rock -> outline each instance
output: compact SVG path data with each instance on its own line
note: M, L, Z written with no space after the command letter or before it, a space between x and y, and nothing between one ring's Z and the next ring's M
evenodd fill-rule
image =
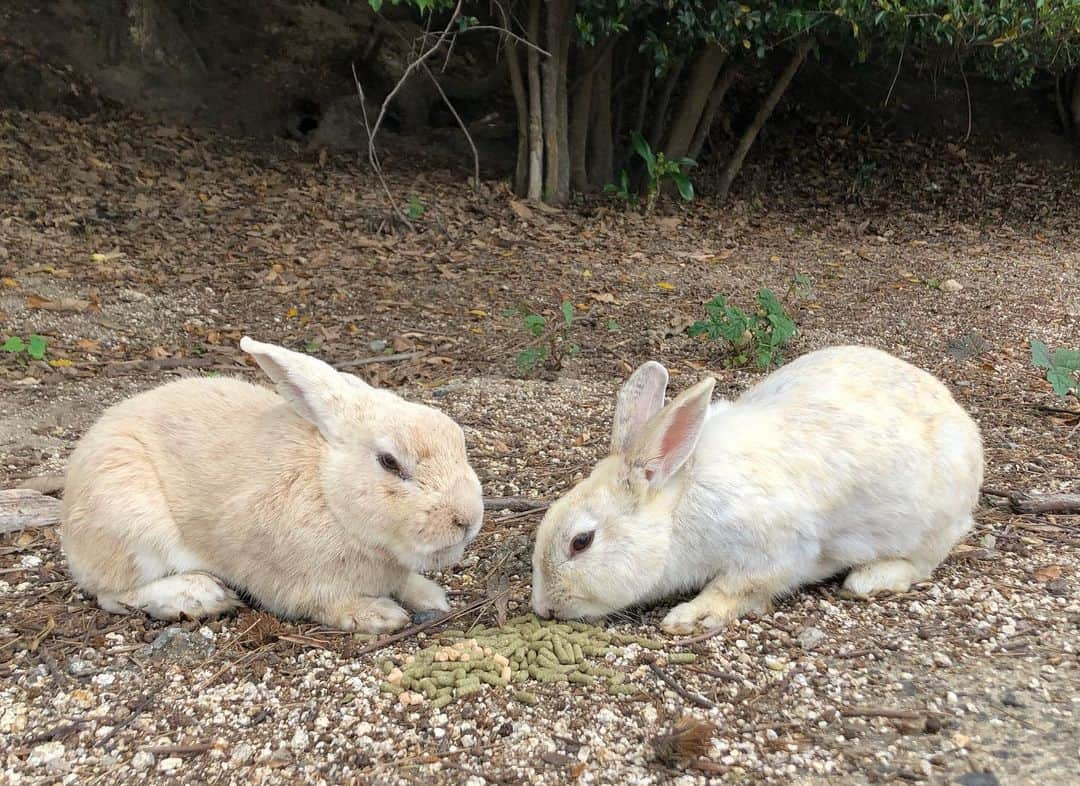
M412 620L413 624L422 624L432 619L438 618L445 613L437 609L428 609L414 612L412 616Z
M378 353L384 351L387 347L387 341L381 339L369 341L368 347L370 351Z
M992 772L970 772L956 778L956 782L964 786L1001 786L998 779Z
M943 292L953 293L958 292L963 289L963 285L955 279L947 279L941 283L940 288Z
M805 649L814 649L820 645L826 638L826 633L815 627L804 628L798 635L797 638L799 645Z
M139 650L139 655L146 658L153 659L173 660L183 662L195 662L204 660L211 655L214 650L214 642L197 632L189 632L177 626L173 626L163 630L153 642Z
M254 747L247 743L241 743L235 747L230 757L230 763L234 766L243 766L249 764L254 757Z
M1023 708L1027 706L1022 697L1017 695L1015 692L1009 691L1001 698L1001 703L1006 706L1018 708Z
M174 772L183 766L183 759L176 757L168 757L160 761L157 768L159 771L166 772Z
M137 771L144 771L154 766L155 758L153 754L147 751L138 751L133 755L131 762L131 767Z
M77 677L83 677L88 676L94 672L96 668L92 662L82 659L75 658L68 663L67 670L70 675Z
M295 731L290 744L290 748L296 752L301 752L307 749L310 743L310 737L306 730L302 728L297 728Z
M51 741L37 746L32 749L28 758L27 763L32 767L44 767L47 771L55 773L66 771L69 767L66 757L66 751L63 743L59 741Z

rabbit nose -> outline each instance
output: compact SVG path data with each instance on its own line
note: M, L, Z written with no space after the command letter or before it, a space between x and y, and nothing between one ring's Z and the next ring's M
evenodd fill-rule
M550 606L540 603L542 604L534 604L534 611L539 618L546 619L552 619L552 610Z

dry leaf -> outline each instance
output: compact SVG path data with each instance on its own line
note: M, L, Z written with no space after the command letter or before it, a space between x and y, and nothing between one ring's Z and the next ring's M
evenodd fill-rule
M671 283L666 281L661 281L656 284L657 287L663 290L667 291L674 290L675 286Z
M54 311L66 311L79 312L89 310L92 306L91 301L71 298L62 298L58 300L52 300L33 294L29 294L26 299L27 308Z
M299 313L297 307L293 306L288 310L286 314L287 318L295 318Z
M613 294L604 292L606 293L590 293L590 297L597 302L611 304L616 302L616 298Z
M1055 581L1061 577L1063 569L1061 565L1053 564L1040 567L1034 571L1034 577L1039 580L1045 582Z
M100 348L100 341L91 339L79 339L76 343L76 347L82 351L91 352L97 352Z
M513 212L520 218L524 220L531 220L534 216L534 212L525 203L515 200L511 200L510 205Z

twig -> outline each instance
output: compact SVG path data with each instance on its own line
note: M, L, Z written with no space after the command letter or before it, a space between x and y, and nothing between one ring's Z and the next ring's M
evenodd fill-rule
M494 601L496 596L486 596L458 609L450 611L439 617L408 627L394 634L389 635L368 644L356 651L355 655L362 655L377 651L404 639L409 638L436 626L444 624L473 611L485 605ZM508 592L509 588L500 593L504 594Z
M423 351L415 351L411 352L403 352L386 355L379 355L362 358L337 364L336 368L351 368L370 364L394 362L411 359L421 356L426 353Z
M426 64L422 66L442 98L444 103L457 122L463 133L472 151L474 168L474 179L473 188L477 190L480 186L480 168L479 153L466 125L462 119L451 101L444 91L442 86Z
M965 88L967 103L967 130L963 141L966 143L970 138L972 130L972 108L970 90L962 59L958 53L957 60L963 80Z
M883 108L887 107L900 73L902 64L904 59L905 47L902 46L898 61L897 67L893 79L886 97L883 103Z
M537 508L514 513L492 520L493 524L503 524L530 517L530 516L545 513L548 509L550 505L546 505Z
M355 68L355 63L351 67L360 100L361 114L368 140L369 151L369 161L380 183L395 214L410 230L414 230L414 226L398 206L386 181L381 168L374 143L374 131L369 123L366 107L364 92ZM380 114L380 120L386 106L384 101L383 110Z
M541 47L514 33L506 27L495 25L475 25L455 32L455 36L466 33L478 31L492 31L502 33L529 48L534 50L544 57L551 57L550 53ZM425 33L423 37L427 38L435 34Z
M97 744L102 746L124 729L133 723L136 718L150 706L156 696L164 687L166 683L162 682L140 698L130 712L128 716L115 725L112 730L101 739Z
M69 723L61 724L31 737L28 738L22 743L27 746L34 746L40 743L49 741L62 740L70 736L79 730L89 722L86 720L76 720Z
M1069 515L1080 514L1080 494L1068 494L1070 493L1031 495L984 486L980 489L984 495L1008 499L1010 511L1017 514L1030 514L1057 513Z
M515 497L483 497L484 510L509 510L515 512L529 512L541 509L545 509L551 505L550 500L535 499L517 496Z
M212 743L199 743L141 747L140 750L144 751L157 755L175 756L194 755L204 753L210 751L214 747Z
M54 495L63 491L65 480L64 475L46 475L27 479L15 486L16 489L28 490L35 491L41 494L48 495Z
M649 663L650 670L666 685L685 700L704 708L714 708L718 705L705 697L690 691L680 685L669 675L661 669L654 663Z
M1080 417L1080 410L1068 409L1064 408L1045 406L1041 405L1036 407L1038 411L1050 414L1061 414L1076 417Z
M837 709L843 717L879 717L883 718L915 721L924 719L929 716L934 716L938 714L928 710L905 710L880 707L842 707Z
M699 635L687 638L674 640L670 643L674 646L687 646L708 640L722 633L726 628L726 626L721 626L709 630Z

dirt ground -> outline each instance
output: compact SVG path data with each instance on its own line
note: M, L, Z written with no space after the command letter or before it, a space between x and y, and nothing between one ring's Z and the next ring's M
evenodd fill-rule
M1080 430L1030 361L1029 338L1075 348L1080 342L1080 172L935 141L888 146L837 126L816 138L758 151L732 204L701 201L647 219L601 199L560 211L519 204L494 181L472 194L460 167L413 149L386 153L390 187L404 205L413 195L423 208L416 232L389 233L379 189L358 160L288 145L254 145L131 117L72 121L45 114L0 113L0 334L47 337L47 363L0 357L0 479L5 487L30 477L60 473L77 438L107 405L177 376L223 373L259 378L236 348L241 334L310 350L334 364L381 358L353 367L369 379L441 408L462 423L486 494L553 498L582 476L607 446L613 393L632 366L650 357L669 365L675 391L711 372L721 395L735 395L761 377L757 370L725 368L721 352L682 330L716 292L746 307L762 285L781 295L801 329L788 357L838 342L878 345L939 375L980 424L986 444L986 487L1031 493L1080 490ZM975 531L932 578L905 595L866 603L844 600L833 582L800 591L765 618L741 621L714 638L680 647L657 630L664 608L635 611L613 627L666 640L662 652L631 645L611 664L641 685L639 693L614 698L584 686L538 686L535 707L492 687L442 709L402 704L379 689L381 660L400 660L439 637L421 634L369 655L349 636L306 623L275 624L253 610L206 624L173 625L105 614L73 588L51 528L0 536L0 754L7 783L535 783L850 783L1067 784L1080 767L1076 644L1080 613L1076 516L1011 514L999 498L985 497ZM529 540L540 515L492 511L464 562L440 575L457 606L483 599L500 580L510 583L510 614L527 609ZM553 319L562 300L575 302L577 358L524 380L513 360L529 338L511 309L523 303ZM705 760L682 765L658 761L650 741L688 712L718 729ZM454 624L492 624L493 603ZM693 664L668 663L670 652L697 652ZM654 677L650 660L679 690Z

